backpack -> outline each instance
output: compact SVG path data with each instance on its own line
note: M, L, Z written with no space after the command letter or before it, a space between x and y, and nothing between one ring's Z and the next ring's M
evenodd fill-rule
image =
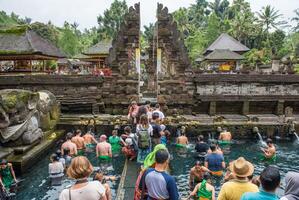
M138 136L138 148L142 149L146 149L150 147L150 137L148 133L148 130L146 129L141 129L140 131L139 129Z

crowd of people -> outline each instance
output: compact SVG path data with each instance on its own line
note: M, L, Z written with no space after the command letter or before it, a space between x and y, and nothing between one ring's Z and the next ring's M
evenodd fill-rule
M219 136L217 142L205 140L204 136L200 135L194 148L197 154L195 165L190 169L189 180L190 196L182 198L179 194L176 179L169 174L171 155L168 149L170 142L170 136L176 136L174 147L179 150L188 148L189 140L187 136L185 127L181 127L179 132L175 135L170 133L163 124L165 116L158 103L153 109L150 102L146 102L145 105L139 106L133 101L129 107L128 118L132 125L124 127L123 134L118 134L121 130L117 127L113 130L110 136L103 134L96 138L93 124L87 127L87 131L83 134L79 129L72 133L68 133L60 149L50 156L49 175L52 186L60 185L65 176L76 181L73 185L63 190L59 196L59 200L111 200L112 196L109 181L115 181L116 176L108 176L105 172L107 164L121 153L125 155L127 159L140 165L140 170L135 187L134 200L171 200L186 199L215 200L216 196L213 177L223 177L224 183L221 187L217 199L222 200L279 200L275 193L281 182L280 169L273 165L266 166L259 176L254 176L254 165L243 157L237 159L229 163L225 163L221 144L228 145L232 143L232 134L225 129L219 131ZM280 200L299 200L299 173L288 172L285 179L286 184L285 194ZM0 185L3 191L9 190L17 181L11 164L4 160L0 164ZM267 146L262 148L263 159L267 161L274 161L276 157L276 150L272 140L267 138ZM94 150L100 167L96 170L86 156ZM93 180L89 181L92 174Z

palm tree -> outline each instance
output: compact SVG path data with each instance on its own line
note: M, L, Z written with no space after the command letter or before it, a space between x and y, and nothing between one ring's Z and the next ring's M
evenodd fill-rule
M267 33L267 36L271 27L272 28L278 29L278 25L279 26L287 23L284 21L278 21L279 18L282 17L282 14L279 14L279 11L269 5L265 6L267 7L263 7L261 11L257 13L259 18L259 21L263 27L265 27L264 31Z
M294 11L295 13L297 15L290 20L295 21L296 24L294 28L292 29L296 32L297 31L299 31L299 9L297 9Z

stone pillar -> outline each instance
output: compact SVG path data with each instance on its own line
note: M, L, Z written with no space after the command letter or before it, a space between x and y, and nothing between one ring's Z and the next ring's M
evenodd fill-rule
M276 115L283 115L284 113L284 100L280 100L277 102L276 111Z
M207 114L214 116L212 115L216 115L216 102L215 101L211 101L209 105L209 113Z
M249 101L245 101L243 102L242 111L243 116L244 115L248 115L249 113Z

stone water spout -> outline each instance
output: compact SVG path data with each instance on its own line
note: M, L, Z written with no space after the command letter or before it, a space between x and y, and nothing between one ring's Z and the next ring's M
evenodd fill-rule
M32 92L27 90L13 89L6 89L4 90L0 90L0 144L6 146L13 146L28 145L40 140L41 140L44 135L44 131L53 129L59 119L60 111L59 105L54 95L48 91Z
M253 133L256 133L258 136L259 140L259 144L262 146L267 146L266 142L264 141L259 131L258 127L254 127L253 129Z

